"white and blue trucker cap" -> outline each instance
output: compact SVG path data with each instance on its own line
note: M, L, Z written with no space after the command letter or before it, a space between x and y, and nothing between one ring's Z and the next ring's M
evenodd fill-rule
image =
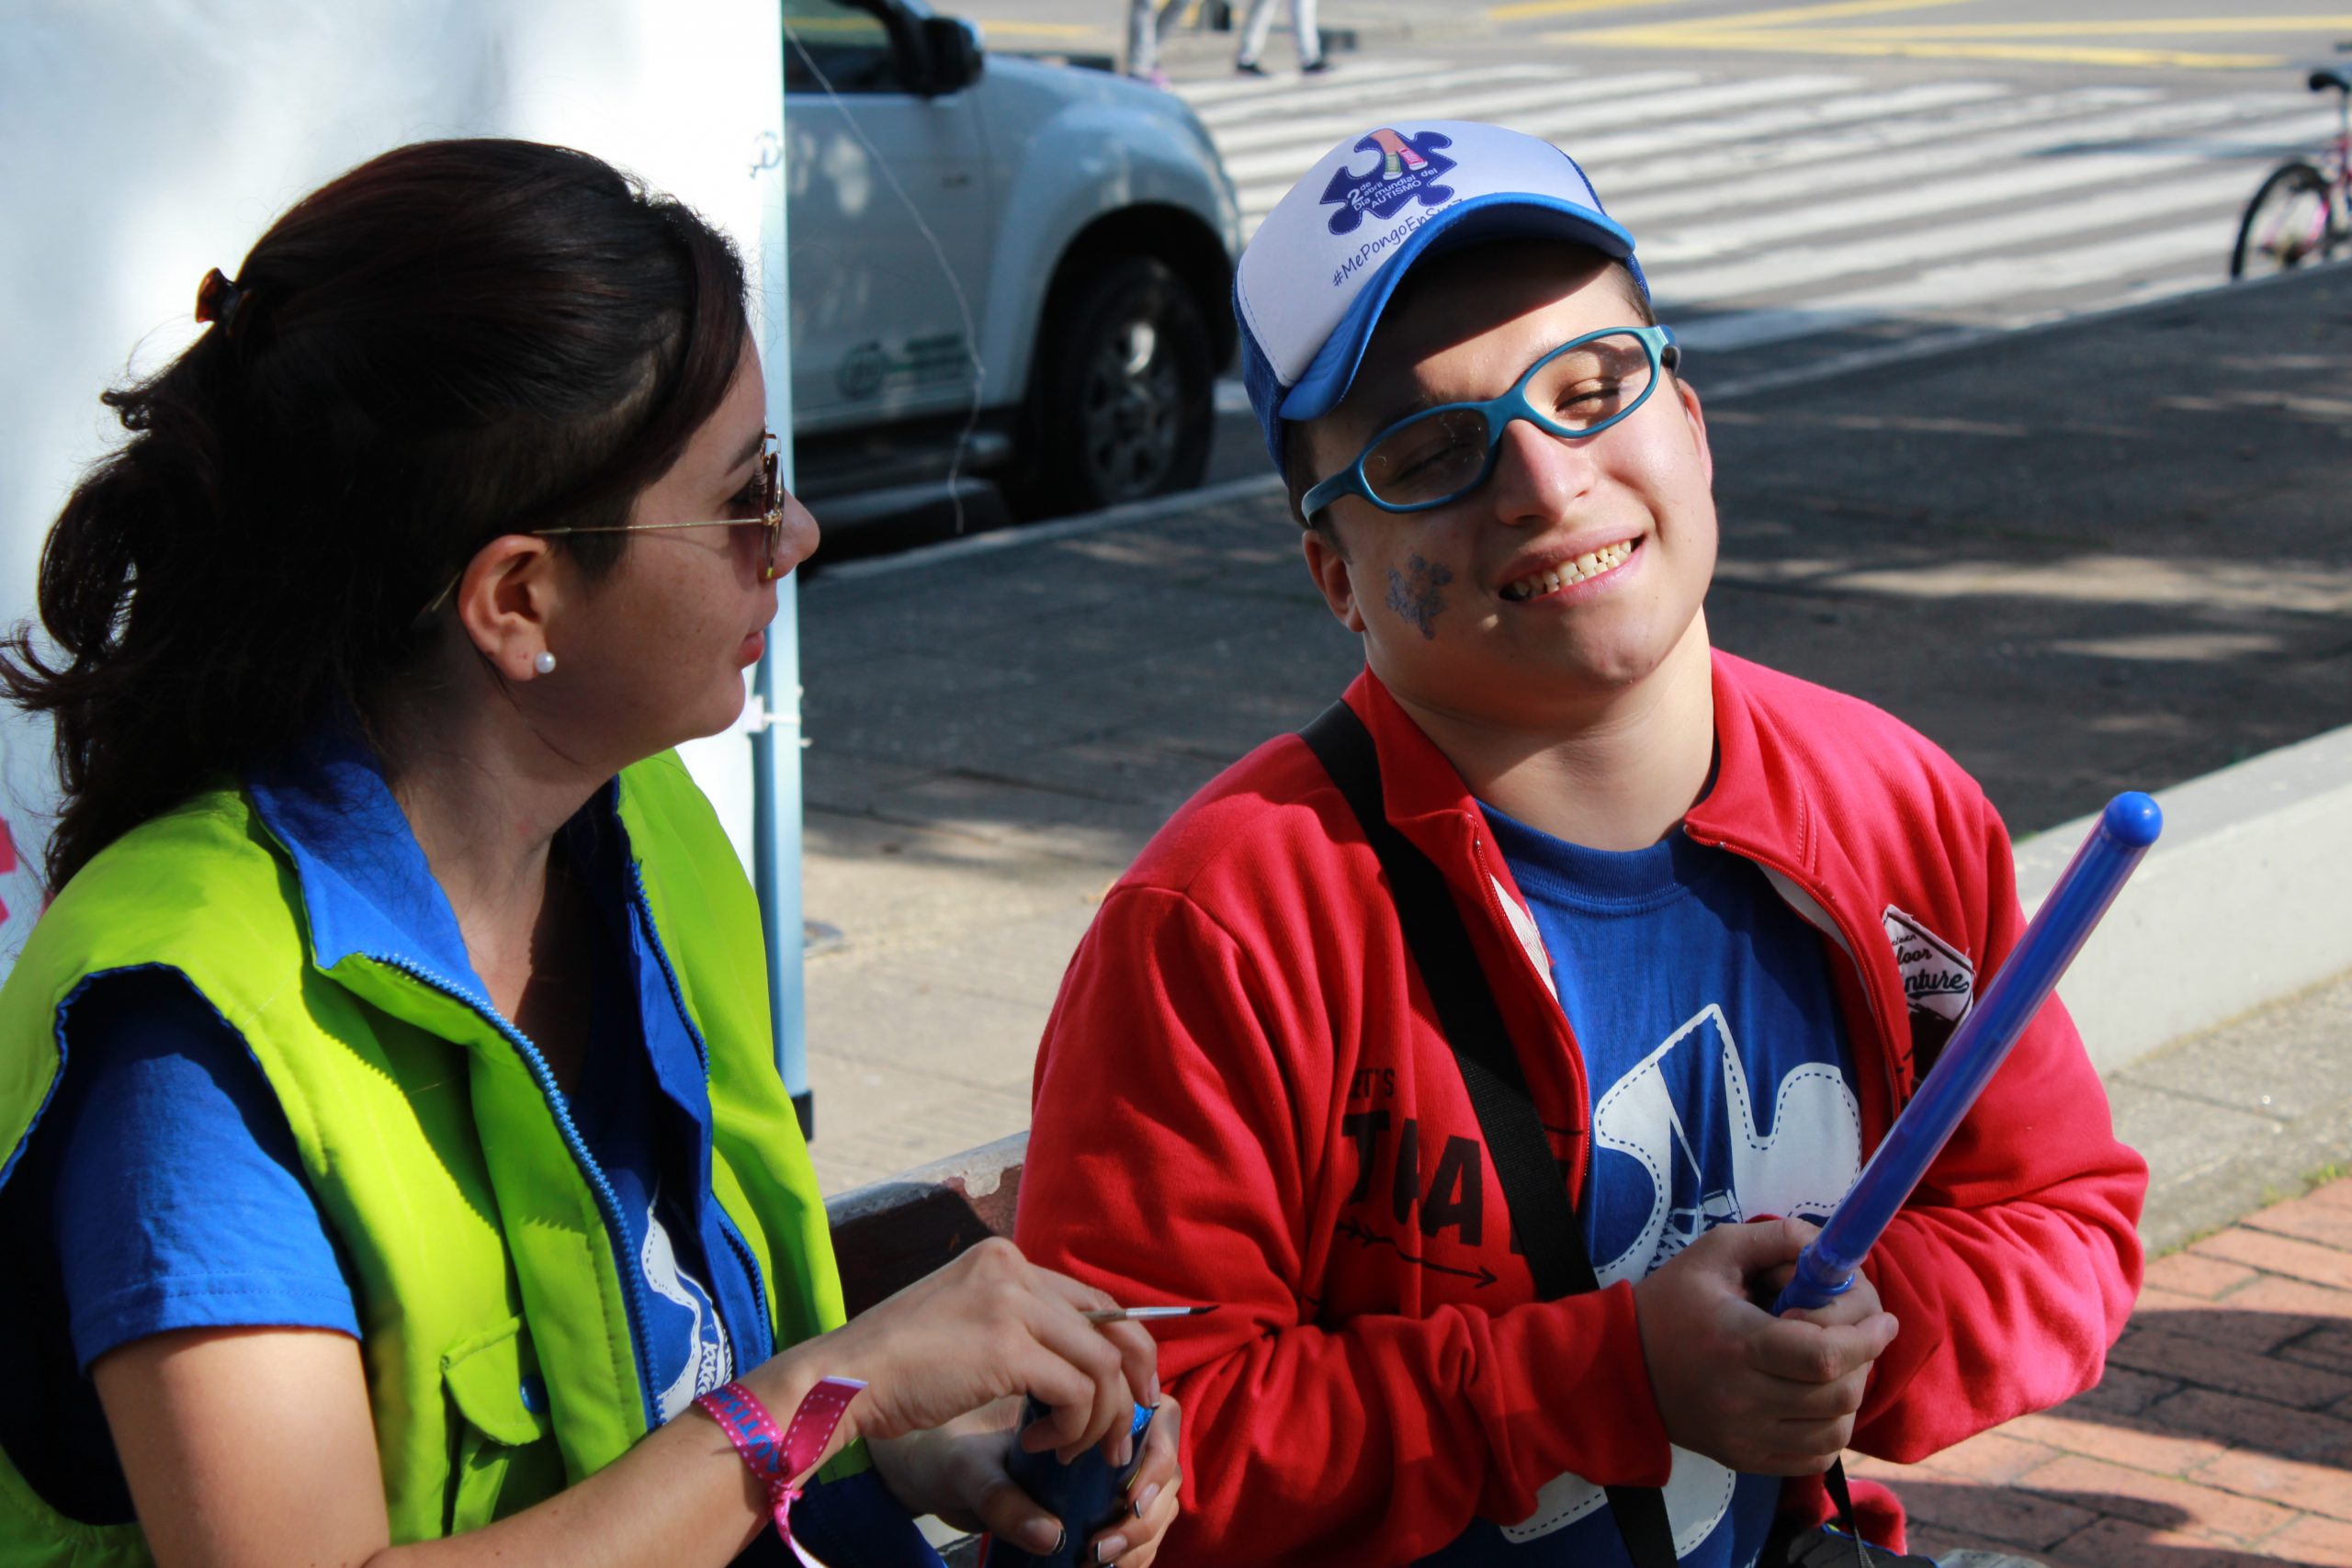
M1498 126L1466 120L1395 121L1338 143L1309 169L1266 217L1239 260L1234 287L1245 385L1276 468L1282 468L1284 423L1316 419L1334 408L1346 393L1387 301L1418 259L1473 241L1551 236L1581 243L1624 262L1646 297L1630 233L1608 217L1580 166L1548 141Z

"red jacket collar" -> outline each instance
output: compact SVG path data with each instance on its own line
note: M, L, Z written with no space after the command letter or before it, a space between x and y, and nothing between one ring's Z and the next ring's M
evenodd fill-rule
M1369 667L1349 688L1344 697L1370 730L1378 760L1385 811L1391 824L1431 860L1471 909L1487 907L1489 896L1481 871L1492 877L1524 917L1526 904L1502 856L1482 857L1476 850L1484 819L1476 798L1453 764L1403 708Z
M1756 666L1716 649L1711 656L1717 767L1713 788L1685 814L1684 829L1705 842L1726 845L1750 857L1781 868L1814 886L1821 876L1816 799L1803 759L1760 715L1750 683Z
M1718 761L1713 787L1684 818L1683 831L1760 864L1802 916L1844 950L1858 969L1834 968L1857 1043L1871 1039L1887 1063L1887 1083L1865 1074L1865 1135L1874 1143L1909 1088L1907 1062L1894 1032L1904 1018L1900 982L1883 946L1871 942L1862 880L1843 851L1826 833L1821 802L1837 788L1802 729L1756 688L1770 672L1717 650L1711 656ZM1504 857L1478 852L1484 818L1472 793L1453 765L1367 668L1344 695L1372 733L1381 767L1385 804L1390 822L1430 858L1468 908L1487 908L1498 915L1536 972L1546 967L1525 904ZM1495 911L1494 893L1518 908Z
M1820 874L1817 811L1797 753L1759 720L1747 683L1754 665L1716 649L1712 654L1713 720L1718 751L1714 786L1685 817L1684 829L1710 844L1724 844L1814 884ZM1370 729L1380 759L1387 818L1442 865L1474 827L1479 806L1456 769L1368 668L1349 687L1344 698Z
M1445 836L1450 830L1445 825L1477 810L1476 801L1453 764L1400 705L1369 667L1351 685L1343 696L1371 732L1379 761L1385 808L1390 822L1430 852L1436 847L1423 840L1430 835Z

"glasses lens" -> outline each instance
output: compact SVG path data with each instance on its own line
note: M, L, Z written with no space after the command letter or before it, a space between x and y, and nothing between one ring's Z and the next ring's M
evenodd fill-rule
M1488 446L1486 419L1478 410L1455 408L1437 411L1401 425L1381 439L1365 456L1363 468L1367 487L1377 501L1394 506L1425 504L1444 499L1474 484L1484 467Z
M778 554L783 516L783 495L779 479L780 458L775 437L771 436L762 464L760 487L760 516L763 524L761 535L763 554L763 566L770 574L774 573Z
M1609 333L1568 349L1543 366L1526 389L1526 397L1540 419L1550 422L1559 433L1571 434L1588 430L1632 409L1649 389L1655 371L1643 340L1629 333Z
M763 521L769 513L775 490L775 459L773 454L763 453L751 476L730 501L726 516L729 520L744 522Z

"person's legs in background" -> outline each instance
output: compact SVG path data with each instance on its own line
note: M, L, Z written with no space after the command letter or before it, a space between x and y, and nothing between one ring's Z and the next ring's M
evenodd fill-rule
M1261 75L1267 73L1258 61L1272 27L1274 0L1250 0L1250 7L1241 28L1236 60L1236 71Z
M1277 0L1252 0L1243 25L1235 69L1250 74L1266 75L1261 58L1272 28ZM1329 68L1321 53L1319 33L1317 27L1315 0L1289 0L1292 20L1302 72L1316 73Z
M1292 13L1295 44L1302 73L1314 73L1328 69L1329 62L1324 55L1317 18L1317 0L1292 0Z
M1166 87L1167 76L1159 64L1159 44L1190 0L1129 0L1125 74Z

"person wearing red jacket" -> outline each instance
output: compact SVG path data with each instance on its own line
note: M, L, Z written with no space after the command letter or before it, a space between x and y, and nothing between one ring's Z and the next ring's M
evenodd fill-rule
M2023 930L2007 833L1976 783L1930 742L1870 705L1713 649L1702 608L1717 547L1705 421L1632 252L1573 161L1546 143L1488 125L1396 121L1334 147L1266 219L1237 277L1247 384L1302 525L1306 564L1369 666L1343 696L1376 759L1385 823L1433 865L1464 927L1565 1185L1598 1288L1542 1300L1462 1071L1364 823L1304 738L1272 739L1211 783L1160 831L1105 899L1069 970L1042 1044L1016 1235L1027 1254L1130 1300L1215 1300L1220 1310L1166 1328L1160 1369L1186 1408L1186 1509L1163 1549L1169 1563L1654 1563L1627 1518L1650 1487L1684 1568L1791 1562L1831 1508L1820 1478L1845 1447L1906 1462L2094 1384L2137 1292L2145 1164L2115 1139L2104 1093L2063 1006L2045 1007L1838 1303L1778 1318L1760 1309ZM1901 1509L1883 1489L1856 1487L1860 1533L1890 1553L1905 1547Z

